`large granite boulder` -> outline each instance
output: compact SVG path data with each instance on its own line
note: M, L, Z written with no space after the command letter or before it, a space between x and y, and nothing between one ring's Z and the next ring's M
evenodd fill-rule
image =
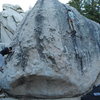
M8 89L8 93L13 96L26 97L32 97L50 99L54 98L73 97L78 96L86 92L94 85L98 75L99 75L100 71L100 25L97 23L86 18L79 13L73 8L67 5L62 4L56 0L38 0L36 4L33 9L29 12L21 24L18 30L15 38L12 45L15 52L9 57L8 58L8 62L5 68L4 69L4 74L0 73L0 87L5 88L3 89ZM75 31L76 29L76 34L75 34L70 30L69 25L67 18L68 18L67 12L68 8L72 10L75 16L74 25Z
M3 10L0 15L0 23L1 21L0 26L0 38L1 42L5 45L9 45L11 43L14 33L15 35L16 28L17 28L19 24L22 20L25 15L25 14L22 9L22 8L17 5L13 6L15 5L8 4L4 4L3 6ZM0 48L2 45L3 44L0 44Z

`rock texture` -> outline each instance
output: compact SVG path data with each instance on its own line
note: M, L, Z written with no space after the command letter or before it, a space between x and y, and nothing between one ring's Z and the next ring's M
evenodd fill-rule
M5 69L4 70L4 74L0 73L0 86L3 88L8 89L8 93L13 96L24 97L22 96L33 98L56 99L66 97L75 97L80 95L88 91L95 83L96 79L100 72L100 42L99 44L100 38L100 26L99 24L88 19L79 14L74 8L70 7L67 4L66 6L62 4L56 0L38 0L35 6L27 15L21 24L17 32L16 37L13 44L12 45L15 50L15 52L9 57L8 62ZM70 30L68 20L67 9L72 9L73 12L75 16L74 25L75 31L76 29L76 34L75 34Z
M13 6L15 5L5 4L3 6L3 10L0 14L0 39L3 44L0 44L0 46L3 45L8 45L11 43L14 33L15 35L16 28L17 28L19 24L22 20L25 15L25 14L22 9L22 8L17 5Z

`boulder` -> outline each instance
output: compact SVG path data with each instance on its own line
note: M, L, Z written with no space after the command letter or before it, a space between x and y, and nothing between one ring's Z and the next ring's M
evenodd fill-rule
M76 97L86 92L94 85L98 75L99 75L100 71L100 42L99 44L100 38L100 24L88 19L81 15L80 14L77 10L67 5L65 5L61 3L56 0L38 0L35 6L34 7L27 15L24 19L17 31L16 36L13 41L12 46L15 51L7 60L8 61L6 66L4 69L4 74L0 73L0 87L1 87L8 90L7 92L11 95L17 97L15 96L23 97L23 96L32 98L47 99L56 99L72 97ZM70 30L68 21L67 19L68 17L67 10L70 9L73 11L75 17L74 24L74 29L75 27L76 34Z
M12 9L20 13L24 13L23 9L18 5L5 4L3 4L3 10Z
M3 10L0 15L1 24L0 25L1 25L0 28L1 28L0 35L1 37L0 38L2 43L4 44L4 43L9 45L11 43L13 36L14 35L17 28L19 24L22 20L25 15L22 9L22 8L17 5L13 6L15 5L8 4L4 4L3 6ZM0 48L2 45L3 44L0 44Z

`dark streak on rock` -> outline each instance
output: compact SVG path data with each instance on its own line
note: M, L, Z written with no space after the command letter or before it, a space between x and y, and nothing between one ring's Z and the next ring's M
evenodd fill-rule
M78 65L78 69L81 70L82 74L83 72L83 65L84 67L83 63L83 59L82 55L80 56L81 55L77 52L76 47L78 47L77 44L76 39L76 35L71 35L73 44L74 49L75 53L75 57ZM73 32L72 34L74 34Z
M76 59L78 64L79 64L79 68L81 71L82 73L83 71L83 59L80 55L76 53L75 56Z
M40 5L40 7L37 13L37 17L36 15L35 20L36 28L34 30L35 32L36 44L37 42L36 47L40 56L40 58L41 58L45 59L45 55L43 54L43 50L44 50L42 45L40 44L43 44L43 39L40 38L41 34L43 34L43 26L44 16L42 14L42 9L44 0L41 0Z

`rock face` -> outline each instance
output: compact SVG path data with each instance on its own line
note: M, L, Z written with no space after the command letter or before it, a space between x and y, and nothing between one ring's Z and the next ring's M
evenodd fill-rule
M48 98L52 99L53 98L71 97L80 95L84 93L90 89L95 83L96 79L100 72L100 42L99 44L100 38L100 25L80 15L74 8L70 7L67 4L66 6L62 4L56 0L38 0L35 6L27 15L21 24L17 32L16 37L14 40L14 44L12 44L12 45L15 50L15 52L9 57L8 62L5 69L4 70L4 74L0 73L0 85L1 87L9 90L8 92L13 95L23 96L27 97ZM68 18L67 12L68 8L72 10L75 16L74 25L75 31L76 29L76 34L75 34L70 30L69 25L67 18Z
M13 32L15 32L17 27L18 27L19 24L22 20L25 15L22 9L20 9L22 8L17 5L14 6L9 4L4 4L3 6L3 10L0 15L0 21L1 19L0 23L1 21L0 26L0 38L1 42L5 45L9 45L10 44L14 34L16 34ZM1 43L0 46L2 45Z

